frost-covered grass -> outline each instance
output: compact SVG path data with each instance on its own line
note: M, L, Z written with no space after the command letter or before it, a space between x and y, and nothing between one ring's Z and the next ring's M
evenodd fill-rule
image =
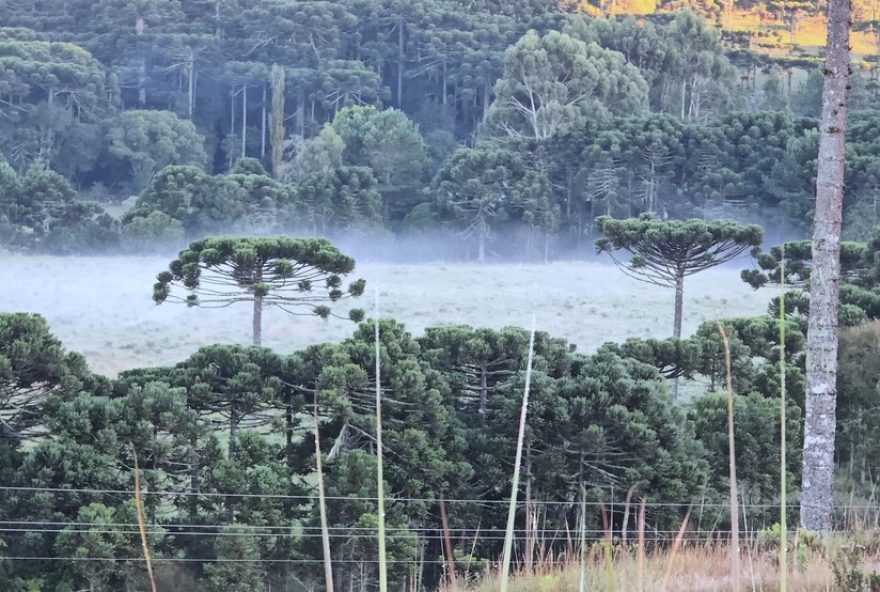
M563 262L548 264L359 264L356 275L368 281L367 295L378 283L381 293L382 315L397 318L417 334L429 326L463 323L481 327L527 326L535 309L538 329L574 342L581 351L591 351L603 343L632 337L665 337L671 335L673 291L650 286L627 278L614 266L597 262ZM165 268L168 259L156 257L105 257L71 258L0 256L0 312L25 311L43 314L68 348L83 353L96 371L109 374L136 367L171 363L181 360L201 346L213 343L250 343L250 304L240 304L224 309L192 309L170 302L158 307L150 300L155 274ZM765 313L772 292L755 292L739 280L738 268L720 268L689 278L685 286L684 334L692 333L702 321L723 317ZM288 353L306 345L343 339L354 330L350 321L286 316L282 311L268 310L264 315L264 345ZM340 310L353 303L371 311L371 296L358 302L346 302Z

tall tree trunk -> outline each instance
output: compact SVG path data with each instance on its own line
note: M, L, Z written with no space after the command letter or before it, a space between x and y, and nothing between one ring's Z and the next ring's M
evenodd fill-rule
M227 450L228 456L231 457L235 449L235 445L237 437L238 429L240 420L237 407L234 398L230 407L230 416L229 439Z
M398 23L398 56L397 79L397 94L398 106L402 107L403 103L403 82L404 72L405 50L405 33L404 29L405 23L404 18L401 16Z
M812 245L813 265L811 280L807 352L807 390L804 435L804 458L800 515L802 526L809 530L827 532L832 528L832 486L835 431L840 261L840 251L848 81L850 72L849 55L850 0L830 0L828 6L828 33L825 63L817 179L817 194Z
M234 136L235 132L235 127L236 119L235 115L236 109L236 105L235 101L236 95L235 87L233 85L230 95L230 130L229 134ZM232 151L230 145L230 154Z
M675 339L680 339L682 334L683 314L683 294L684 274L683 270L678 270L676 276L674 314L674 328L673 335ZM679 377L672 378L672 386L673 396L677 398L679 387Z
M447 70L447 63L445 58L443 62L442 77L442 91L441 89L442 97L442 105L446 106L447 102L447 96L448 90L447 83L448 85Z
M221 4L220 0L215 0L214 5L214 16L215 20L214 29L214 36L219 39L222 35L221 12L220 6Z
M283 147L285 132L284 122L285 100L285 71L282 66L274 65L271 72L272 99L270 140L271 146L271 167L272 173L276 179L280 177L283 158Z
M241 147L241 156L243 159L246 155L247 123L248 119L247 90L247 86L245 83L242 87L242 124Z
M483 109L482 115L484 119L488 111L490 106L491 100L491 89L489 85L490 84L486 84L484 88L483 97Z
M480 377L480 391L478 413L484 419L488 409L488 370L485 364L484 364L479 367Z
M261 158L265 158L267 141L267 84L264 82L262 90L261 117Z
M681 97L681 120L684 121L686 116L686 81L682 78Z
M190 120L192 120L194 115L194 106L195 102L194 98L195 88L195 78L194 55L193 49L189 46L187 55L188 67L188 115Z
M139 61L138 66L138 103L141 108L145 107L146 103L146 59L142 57ZM142 36L145 28L145 21L142 15L138 15L136 19L136 36Z
M190 493L194 494L199 491L200 457L197 451L197 441L191 442L191 449L189 454L190 484ZM188 501L189 520L193 520L198 516L199 512L198 495L190 495Z
M255 296L254 300L252 324L253 336L253 345L260 348L262 344L262 324L263 300L262 296Z
M253 333L253 345L259 348L262 344L262 323L263 301L263 296L255 291L254 300L252 325ZM258 269L254 276L254 284L256 289L262 282L262 269Z
M683 316L683 292L684 274L682 269L677 271L675 281L676 282L675 289L674 320L674 329L673 334L674 338L681 339Z
M480 233L478 240L478 261L482 263L485 259L485 237Z

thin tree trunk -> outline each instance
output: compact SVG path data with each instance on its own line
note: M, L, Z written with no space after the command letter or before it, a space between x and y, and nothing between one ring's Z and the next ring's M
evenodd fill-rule
M297 126L299 130L299 135L305 138L305 121L306 99L304 88L301 86L298 93L297 118Z
M681 97L681 120L685 121L686 113L686 83L684 79L682 80Z
M248 110L247 99L247 86L246 84L242 86L242 92L243 96L242 101L242 124L241 147L241 156L243 159L246 155L247 124L248 118L247 108Z
M262 314L263 300L262 296L255 296L254 300L253 317L252 327L253 333L253 345L259 348L262 344Z
M294 417L292 400L292 396L288 394L285 401L285 452L288 463L290 466L292 459L294 423Z
M832 486L835 431L840 257L847 93L850 68L849 55L850 0L830 0L828 7L828 37L825 63L817 179L817 194L812 245L813 265L811 280L807 352L807 390L804 433L804 458L800 517L802 526L809 530L826 532L832 529Z
M488 373L486 365L481 365L480 370L480 391L478 412L481 417L485 417L488 406L488 385L487 383Z
M683 292L684 276L683 271L679 270L676 276L674 315L674 328L673 335L675 339L680 339L682 334L683 314ZM674 377L672 383L673 395L677 397L679 384L679 377Z
M146 104L146 58L140 58L138 66L138 104L142 109ZM145 25L145 21L142 15L138 15L136 19L136 36L143 36Z
M482 263L485 259L485 237L482 235L480 235L478 241L478 261Z
M683 318L683 291L684 275L682 271L679 271L676 275L674 319L674 330L673 335L675 339L681 339Z
M285 133L284 121L285 101L285 72L283 67L275 65L272 69L271 74L272 95L270 140L271 146L271 167L272 173L276 179L280 177L283 159L283 145Z
M267 142L267 86L264 81L262 92L261 125L261 158L265 158Z
M448 79L447 76L447 63L445 58L443 62L442 77L442 104L445 106L447 103L447 91L448 93L447 84Z
M193 49L190 47L188 50L188 111L189 119L192 120L194 116L194 106L195 102L194 98L195 88L195 78L194 55Z
M397 94L398 106L402 106L403 102L403 83L404 71L405 49L405 43L404 20L402 16L401 16L398 23L398 57L397 80Z
M230 417L229 440L227 450L228 456L231 457L235 449L235 444L237 437L239 422L238 411L234 399L230 406Z

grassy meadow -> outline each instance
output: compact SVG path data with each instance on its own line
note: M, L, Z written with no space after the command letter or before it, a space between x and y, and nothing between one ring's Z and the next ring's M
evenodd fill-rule
M563 262L547 264L359 264L355 276L367 279L367 294L358 301L341 303L340 311L350 305L361 306L372 315L373 290L380 287L381 315L397 318L417 334L429 326L465 323L481 327L527 326L535 310L538 328L576 344L581 351L591 351L603 343L634 337L667 337L672 333L673 291L644 284L626 277L614 265L598 262ZM83 353L94 370L111 376L126 369L178 362L200 347L214 343L249 343L251 306L245 303L222 309L195 309L170 302L156 307L151 298L155 274L165 268L167 259L156 257L30 257L0 256L0 274L7 289L0 293L0 311L26 311L45 315L53 331L69 349ZM701 322L721 317L755 315L765 312L772 292L754 291L740 280L738 267L713 269L688 279L685 288L684 335L692 333ZM354 326L346 320L293 317L272 308L264 313L264 345L286 353L307 345L344 339Z

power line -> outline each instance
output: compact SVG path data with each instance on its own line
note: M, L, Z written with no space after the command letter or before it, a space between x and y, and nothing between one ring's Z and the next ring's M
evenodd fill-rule
M217 492L169 491L142 491L141 495L149 495L175 497L240 498L275 499L313 501L313 496L305 495ZM119 495L134 496L134 491L130 490L87 488L62 488L18 486L0 486L0 491L23 492L40 492L70 494ZM724 508L728 506L728 502L704 502L689 501L685 502L647 502L647 507L669 507L692 508L701 507L705 508L719 507ZM582 504L578 501L532 500L519 502L518 505L558 506L577 506ZM478 504L509 504L509 500L491 500L470 498L468 499L446 499L445 503ZM377 497L343 496L327 496L328 500L353 502L357 501L378 502ZM420 502L439 503L439 498L397 497L384 498L391 502ZM624 506L623 502L597 501L586 501L585 504L592 507L603 507L607 509ZM867 509L880 509L880 504L867 505L839 505L834 508ZM744 506L751 508L779 508L779 503L751 503Z
M149 530L145 533L152 536L225 537L278 538L319 538L321 533L309 533L247 532L223 531L215 532L160 530ZM46 533L53 534L63 533L82 534L116 534L129 535L140 534L139 530L132 529L80 528L0 528L0 533L19 534L25 533L30 534ZM537 536L563 539L573 533L562 529L552 530L525 532L513 537L518 540L526 540L533 539ZM400 534L390 534L387 538L400 539L443 540L444 536L440 534L420 535L414 532ZM329 533L330 538L341 539L362 538L375 539L376 535L374 531L370 533ZM500 533L485 534L477 533L471 536L464 532L462 536L472 539L490 541L502 541L506 538ZM678 535L679 530L651 530L650 533L660 540ZM691 530L684 533L711 537L731 532L726 530L703 531ZM598 539L606 538L609 533L600 529L584 531ZM614 538L618 537L617 532L613 532ZM432 530L437 533L440 528Z
M320 527L313 526L271 525L260 526L237 523L191 524L155 523L147 526L154 528L179 529L216 529L233 527L237 529L248 529L312 531L320 531ZM69 526L90 527L95 526L107 528L112 527L128 528L133 529L137 527L137 523L86 522L76 521L51 521L26 520L22 521L0 521L0 525L18 526ZM460 527L448 528L449 533L467 535L486 533L506 533L504 528ZM550 534L571 534L573 531L562 528L539 528L527 529L514 529L514 533ZM443 528L438 527L392 527L385 530L391 532L440 532ZM341 526L328 526L329 531L364 531L370 533L375 533L375 527ZM652 533L677 534L679 530L662 530L648 529ZM728 532L718 529L710 531L694 530L685 532ZM597 529L586 532L604 533L604 530ZM177 531L160 531L159 533L173 534ZM0 531L7 529L0 526Z

